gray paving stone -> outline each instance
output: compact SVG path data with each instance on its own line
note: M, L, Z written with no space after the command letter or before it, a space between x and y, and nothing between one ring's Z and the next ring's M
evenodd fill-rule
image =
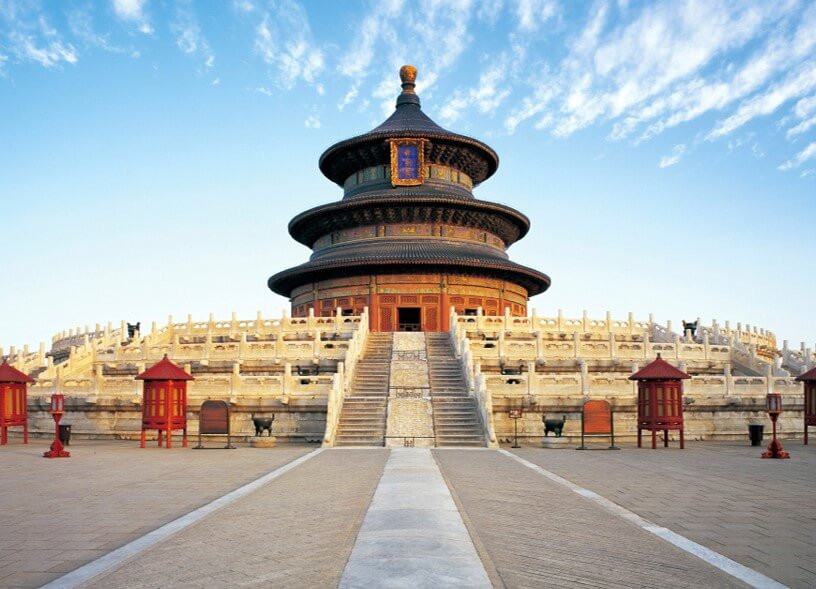
M688 443L685 450L674 448L653 450L624 445L620 452L555 452L526 446L515 453L581 486L596 492L657 524L677 532L738 562L791 587L816 587L816 576L799 565L816 561L816 445L803 446L800 441L787 441L784 446L792 455L791 460L763 460L758 456L763 448L732 442Z
M104 589L111 587L272 587L311 588L336 587L383 469L388 453L385 449L325 451L247 496L144 552L110 572L94 579L84 586Z
M244 448L227 451L196 451L179 447L171 449L151 447L142 450L134 441L101 441L75 440L70 447L72 458L51 460L41 457L48 444L34 439L29 445L14 443L0 448L0 479L3 489L0 495L1 530L0 547L12 551L2 572L8 572L0 587L37 587L189 512L281 465L313 450L314 446L280 446L272 451ZM58 549L60 553L37 562L26 557L35 551Z
M745 587L741 582L601 508L511 459L492 450L470 451L436 449L434 455L466 515L471 535L477 537L483 560L489 560L496 576L492 580L495 586L512 588L575 587Z

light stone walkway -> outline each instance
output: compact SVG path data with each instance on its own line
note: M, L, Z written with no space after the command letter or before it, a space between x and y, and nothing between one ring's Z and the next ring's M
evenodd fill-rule
M415 449L393 449L362 526L340 583L340 588L384 588L429 589L462 587L476 589L492 586L449 491L429 450Z
M201 521L84 586L89 588L184 587L228 588L233 587L315 588L336 587L387 459L388 449L338 449L324 452L274 480L248 496Z
M652 535L496 451L437 449L434 453L442 471L452 488L495 586L512 588L587 587L610 588L652 587L712 588L745 587L741 582L663 540Z

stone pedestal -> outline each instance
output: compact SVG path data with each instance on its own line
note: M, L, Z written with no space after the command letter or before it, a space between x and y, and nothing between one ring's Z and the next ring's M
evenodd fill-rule
M273 448L276 446L277 440L273 435L268 437L254 437L250 438L250 446L254 448Z
M547 436L542 438L542 447L552 449L563 449L569 447L569 440L565 437L561 437Z

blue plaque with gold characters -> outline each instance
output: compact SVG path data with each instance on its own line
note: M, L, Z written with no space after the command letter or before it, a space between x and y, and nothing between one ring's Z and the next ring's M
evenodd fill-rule
M391 182L393 186L411 186L423 184L424 150L425 139L390 139L391 149Z

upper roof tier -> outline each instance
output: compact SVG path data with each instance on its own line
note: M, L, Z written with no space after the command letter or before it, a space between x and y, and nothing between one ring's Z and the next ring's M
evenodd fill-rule
M320 158L319 167L325 176L342 187L349 176L363 169L390 163L391 153L387 139L406 138L427 138L424 157L425 163L450 166L468 175L475 186L495 174L499 161L498 155L487 145L475 139L443 129L422 112L419 98L415 91L416 68L407 64L400 69L402 92L397 98L395 112L383 123L367 133L338 142L327 149Z

